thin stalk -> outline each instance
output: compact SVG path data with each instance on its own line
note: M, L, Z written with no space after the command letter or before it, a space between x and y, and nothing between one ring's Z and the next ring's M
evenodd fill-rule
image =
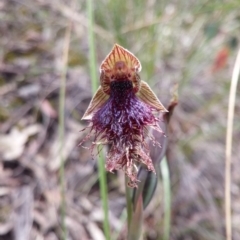
M143 230L143 199L141 194L138 198L134 207L134 212L133 210L132 217L130 227L128 230L128 240L139 240L143 238L142 234Z
M61 162L60 169L60 173L59 171L60 176L61 198L61 223L62 233L61 238L62 240L66 240L67 238L67 231L65 222L65 218L66 214L65 211L66 207L65 190L65 177L64 164L65 160L63 154L64 139L65 131L64 129L65 121L64 111L65 107L65 102L66 80L66 76L68 61L69 47L70 43L71 29L71 25L70 23L66 29L64 41L63 51L62 64L62 69L60 81L60 86L59 107L59 130L58 128L59 136L59 140L60 146L59 153Z
M170 238L171 217L171 187L169 170L167 161L166 157L164 157L160 165L162 177L163 184L164 198L164 231L163 240L169 240Z
M116 232L112 235L112 240L116 240L120 238L120 236L122 229L125 225L125 223L127 219L127 215L126 208L124 208L120 216L121 227L118 231L114 231Z
M100 183L100 187L102 204L104 212L104 230L105 236L107 240L110 240L110 230L108 214L108 198L107 187L106 174L104 160L102 150L99 155L98 164L98 171Z
M128 232L129 231L132 218L133 209L132 205L131 190L128 186L127 184L128 182L128 178L125 174L125 184L126 198L127 214Z
M225 172L225 210L226 232L226 238L227 240L231 240L232 238L232 231L231 210L231 165L232 143L233 127L234 113L235 103L236 97L236 93L237 85L239 77L240 69L240 49L239 49L236 61L234 67L232 75L230 91L229 95L228 116L227 124L226 141L226 151Z
M89 52L89 63L92 88L93 93L96 91L98 86L96 68L97 70L96 58L95 53L94 32L94 16L93 5L92 0L88 0L87 3L88 25L88 30ZM102 152L100 152L98 162L98 171L100 184L100 188L102 204L104 212L104 224L103 222L105 236L107 240L110 240L110 229L108 215L108 196L107 187L106 174L104 161Z
M92 0L88 0L87 3L88 24L88 33L89 51L89 62L91 81L93 94L97 90L98 86L97 75L96 69L97 69L96 59L95 50L95 45L93 28L94 22L94 16Z

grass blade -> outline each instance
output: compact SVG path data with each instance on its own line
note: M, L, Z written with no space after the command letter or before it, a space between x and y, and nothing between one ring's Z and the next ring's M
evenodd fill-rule
M69 47L70 43L71 29L71 24L70 22L68 26L66 29L64 41L63 51L62 64L62 71L60 81L59 112L59 142L60 144L59 153L61 161L60 170L59 174L60 174L61 198L61 222L62 234L61 239L63 240L67 239L67 231L65 223L65 211L66 207L65 192L65 177L64 164L65 160L63 154L64 137L65 133L64 129L65 115L64 117L65 101L66 81L66 77L68 61Z
M98 84L96 70L97 69L96 62L95 50L94 35L94 19L93 4L92 0L88 0L87 3L88 26L88 30L89 52L89 57L90 73L93 93L97 90ZM110 240L110 229L108 217L108 198L107 187L106 174L104 161L102 152L100 152L98 162L99 179L100 183L100 188L102 204L104 212L104 230L105 236L107 240Z
M170 238L171 217L171 190L170 177L168 165L166 157L165 156L160 164L161 171L163 183L164 195L164 231L163 240L169 240Z
M228 114L227 126L226 139L226 152L225 173L225 212L226 230L226 234L227 240L231 240L232 238L232 231L231 210L231 161L232 143L233 127L234 111L236 95L237 83L238 83L240 68L240 51L239 49L238 54L235 63L232 75L230 91L229 97Z
M93 33L94 18L94 14L93 9L92 0L88 0L87 2L87 6L88 24L88 34L89 52L89 63L91 80L92 88L92 92L95 93L98 87L97 74L97 68L95 51L94 32Z

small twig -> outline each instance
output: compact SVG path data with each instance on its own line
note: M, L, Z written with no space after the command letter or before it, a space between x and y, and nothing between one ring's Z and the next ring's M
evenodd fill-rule
M230 91L229 97L228 114L227 126L226 139L226 152L225 173L225 210L226 232L226 239L228 240L232 240L232 231L231 210L231 164L232 142L233 128L234 112L236 96L236 92L239 75L240 69L240 49L239 49L237 57L235 63L232 75Z

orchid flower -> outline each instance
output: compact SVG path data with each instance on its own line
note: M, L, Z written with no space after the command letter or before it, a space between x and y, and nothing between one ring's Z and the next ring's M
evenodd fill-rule
M106 157L106 170L110 172L122 169L129 178L128 186L133 187L137 187L137 175L139 163L143 163L149 171L155 172L154 166L150 157L149 148L147 142L148 138L156 144L154 137L149 135L149 129L152 128L162 134L163 132L158 124L160 120L158 116L160 112L168 112L146 82L142 81L139 74L141 70L141 62L130 52L117 44L115 44L113 48L101 64L100 69L100 85L97 91L93 97L82 119L89 121L90 133L94 137L93 146L97 144L110 144L110 149Z

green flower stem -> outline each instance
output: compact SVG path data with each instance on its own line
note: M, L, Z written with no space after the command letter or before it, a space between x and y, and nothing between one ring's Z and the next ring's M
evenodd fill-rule
M138 240L142 239L143 219L143 201L142 196L141 194L138 198L134 207L134 211L132 213L132 217L130 227L128 230L128 240Z
M128 228L129 231L130 227L131 221L132 219L132 215L133 209L132 205L131 190L128 186L127 184L128 182L128 178L125 174L125 184L126 198L127 214L127 218Z
M97 69L96 62L95 50L94 37L93 27L94 21L94 14L92 0L88 0L87 3L88 25L88 30L89 52L89 58L90 72L93 94L97 89L98 85L96 69ZM98 169L100 185L101 198L104 211L104 224L103 222L105 236L107 240L110 240L110 229L108 215L108 196L107 187L106 174L104 161L102 152L100 152L98 162Z

